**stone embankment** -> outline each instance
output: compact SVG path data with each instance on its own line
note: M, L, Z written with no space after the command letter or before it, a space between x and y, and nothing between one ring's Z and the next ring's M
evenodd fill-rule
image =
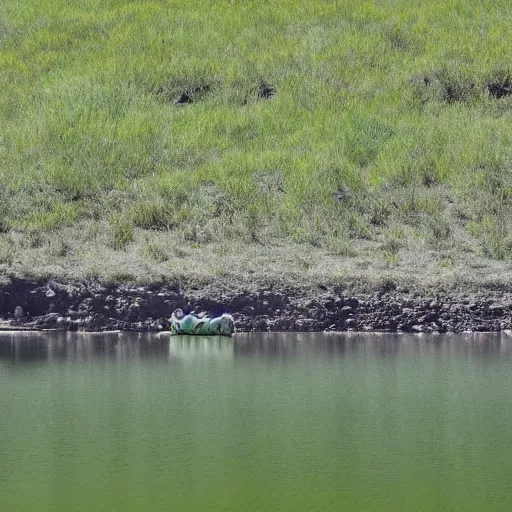
M336 286L296 286L279 284L259 286L225 285L211 283L202 287L174 284L147 286L111 285L96 282L65 284L54 281L36 282L13 278L6 284L0 286L0 328L22 328L97 331L107 330L160 331L169 328L168 319L176 307L186 311L205 311L213 315L229 312L234 315L237 331L364 331L434 333L475 331L499 331L512 329L512 292L487 291L476 294L435 294L429 296L412 293L405 290L388 289L365 294L353 295Z

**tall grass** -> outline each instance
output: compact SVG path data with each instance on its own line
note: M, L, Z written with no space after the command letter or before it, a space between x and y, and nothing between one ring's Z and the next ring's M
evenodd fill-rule
M510 46L512 42L512 12L505 0L476 5L468 0L445 0L277 1L125 1L3 0L0 13L0 232L55 232L86 219L111 223L111 246L121 250L134 241L133 228L179 232L192 244L235 239L264 245L276 238L331 249L342 255L354 254L350 239L388 240L400 225L434 249L458 236L477 240L482 254L504 260L512 256L512 133L509 128L512 110Z

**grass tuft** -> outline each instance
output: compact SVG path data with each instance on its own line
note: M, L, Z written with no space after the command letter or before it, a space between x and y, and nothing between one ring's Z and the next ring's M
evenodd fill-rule
M143 253L145 257L156 262L161 263L166 261L169 259L170 255L166 247L154 241L152 242L147 242L143 247Z
M506 69L501 69L494 72L492 76L488 79L487 84L487 89L490 95L495 98L500 99L512 95L512 75L510 71Z
M130 221L121 216L113 216L110 220L111 236L108 244L115 250L125 250L128 244L134 241L134 231L133 226Z
M14 260L15 254L15 247L13 241L9 238L5 236L0 236L0 265L7 265L8 267L12 265Z
M131 217L134 225L140 228L148 230L156 229L157 230L169 230L176 226L178 222L176 215L171 205L159 203L146 202L144 203L136 203L132 208Z

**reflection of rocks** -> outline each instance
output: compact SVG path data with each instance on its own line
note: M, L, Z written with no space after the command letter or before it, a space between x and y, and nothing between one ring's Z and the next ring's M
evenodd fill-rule
M379 333L253 333L239 334L231 339L226 337L172 336L167 332L159 335L142 333L81 333L55 331L51 332L0 333L0 361L16 363L25 362L85 362L99 359L116 364L134 360L153 362L163 361L182 364L199 359L230 360L258 358L284 363L292 358L307 361L312 357L326 358L330 360L372 357L395 359L409 355L416 357L418 353L436 355L488 359L498 358L512 360L512 336L505 333L483 334L479 333L457 334L443 336Z
M233 352L235 356L261 355L270 358L284 358L289 357L295 354L297 349L297 334L289 334L286 338L278 333L268 333L264 334L257 334L234 338L233 343Z
M22 325L40 329L54 329L74 331L122 330L135 331L163 331L169 328L168 319L175 309L203 311L215 316L228 312L234 315L237 331L291 331L369 331L425 333L501 331L512 328L512 292L482 292L474 294L440 294L429 296L400 291L394 287L386 287L379 291L353 296L338 286L292 286L288 284L263 285L259 287L254 283L212 282L198 289L193 283L143 286L92 283L64 284L53 281L35 282L13 278L10 283L0 287L0 327Z
M399 355L413 354L419 351L426 353L454 354L485 358L496 357L512 359L512 336L509 341L507 334L485 333L452 334L443 336L430 335L416 336L409 334L379 333L253 333L241 334L232 338L234 357L262 357L266 359L281 360L313 356L324 357L331 359L349 357L363 357L367 356L392 359Z
M169 357L169 339L160 339L154 336L133 333L121 334L100 333L82 334L60 331L49 332L34 332L0 333L0 360L17 362L42 361L86 361L100 358L118 362L133 359L164 359Z
M268 358L283 359L297 356L303 353L315 353L330 357L341 357L347 355L361 355L367 352L373 352L385 356L395 355L400 348L401 337L391 334L335 333L325 333L264 333L257 333L241 335L233 339L233 351L236 356L242 356L259 355Z

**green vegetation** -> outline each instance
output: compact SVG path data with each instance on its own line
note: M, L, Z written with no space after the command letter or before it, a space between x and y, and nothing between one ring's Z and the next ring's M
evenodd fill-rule
M271 251L297 251L295 270L307 271L326 256L345 262L356 257L363 271L425 263L413 254L425 254L446 273L477 258L480 266L512 259L512 61L512 12L505 0L477 3L466 0L396 0L326 1L265 0L126 1L3 0L0 11L0 269L39 273L85 268L93 275L106 276L115 271L155 279L188 265L200 251L203 259L217 252L220 268L227 252L262 255L260 268L273 269Z

